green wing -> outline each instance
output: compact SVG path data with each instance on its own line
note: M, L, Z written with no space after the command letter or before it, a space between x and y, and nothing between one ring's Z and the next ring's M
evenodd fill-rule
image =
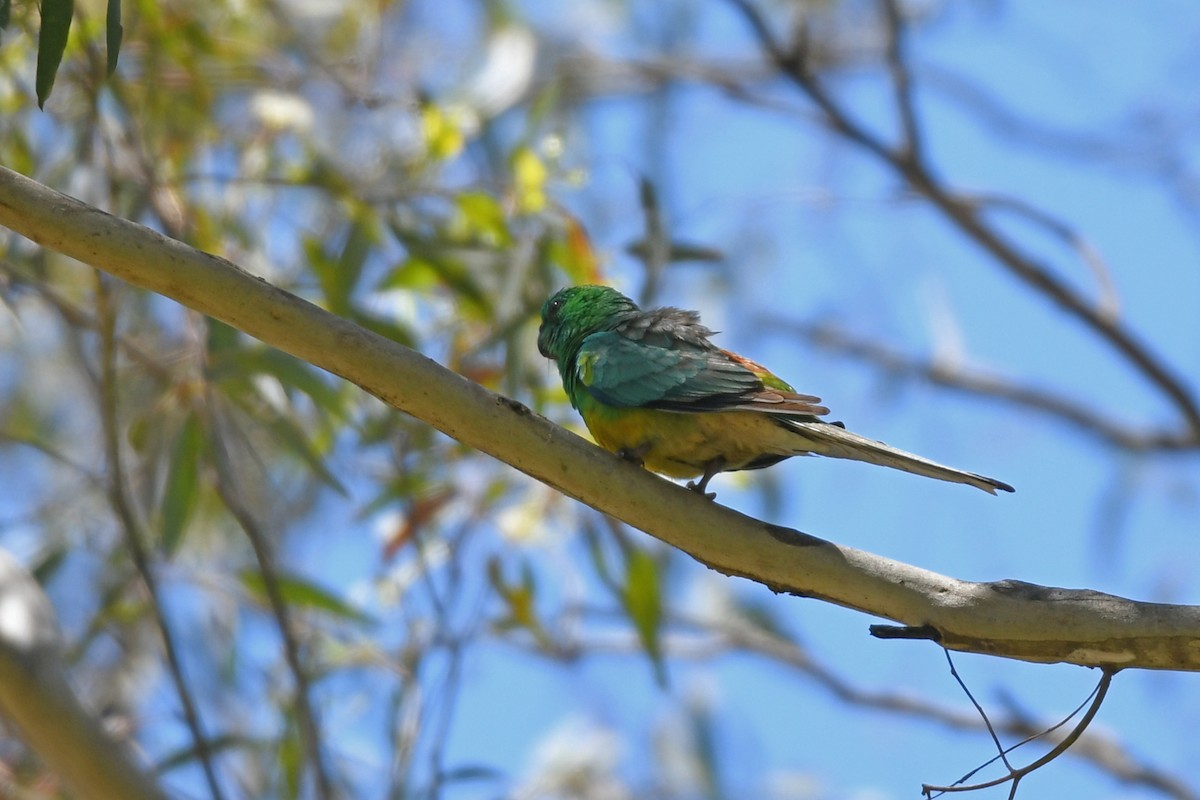
M717 348L702 348L682 341L669 348L630 339L613 330L593 334L585 339L576 359L576 368L580 383L591 395L604 404L617 407L642 407L681 411L727 410L741 406L765 388L759 376Z

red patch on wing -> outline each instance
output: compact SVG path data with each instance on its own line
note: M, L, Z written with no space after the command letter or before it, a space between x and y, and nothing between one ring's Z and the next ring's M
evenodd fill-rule
M785 390L780 388L769 387L747 399L754 404L768 406L764 411L775 413L783 413L820 416L828 414L830 409L820 404L820 397ZM762 365L736 353L726 350L720 351L731 360L749 370L762 379L771 379L782 382Z

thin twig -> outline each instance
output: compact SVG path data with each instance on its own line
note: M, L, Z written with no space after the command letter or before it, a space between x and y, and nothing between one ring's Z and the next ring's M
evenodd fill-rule
M950 649L943 648L943 652L947 661L951 674L973 706L980 717L998 752L998 756L1010 773L1015 771L1007 758L1007 753L996 732L989 717L957 671Z
M1098 684L1089 697L1094 698L1081 720L1058 744L1042 757L1024 767L1014 770L1010 766L1009 774L993 780L976 784L964 785L957 784L948 786L923 785L922 792L926 797L930 797L935 793L961 792L978 790L1000 785L1012 780L1014 792L1020 780L1049 763L1067 751L1088 727L1102 705L1116 670L1105 667L1102 671L1102 676ZM1077 708L1067 719L1077 713Z
M992 208L1004 210L1019 215L1036 224L1058 238L1075 251L1080 259L1090 270L1096 282L1099 293L1098 310L1113 322L1119 317L1121 303L1110 268L1097 248L1065 222L1025 201L1012 197L995 194L979 194L970 198L975 205L986 210Z
M884 53L893 85L895 102L903 134L903 139L898 152L906 159L920 162L923 158L922 138L915 107L915 99L912 78L905 51L905 22L898 0L880 0L883 16L886 22L886 39Z
M170 675L181 704L186 724L189 730L213 800L222 800L223 796L216 774L211 746L204 732L197 707L186 679L177 647L167 619L142 528L128 497L120 444L116 367L116 317L106 275L96 272L97 315L101 345L100 397L102 424L108 471L108 497L121 527L132 561L150 599L150 605L161 637Z
M313 777L316 796L322 800L331 800L334 796L332 785L323 757L321 733L311 701L311 683L302 662L301 651L290 608L283 594L270 541L253 514L243 501L231 472L232 465L222 437L216 434L215 420L209 415L209 427L217 493L251 544L264 587L283 645L285 659L293 681L293 703L299 723L299 733Z

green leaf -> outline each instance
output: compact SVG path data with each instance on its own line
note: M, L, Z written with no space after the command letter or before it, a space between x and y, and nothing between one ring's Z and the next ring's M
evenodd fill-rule
M302 784L305 765L304 747L300 739L300 726L296 721L294 713L290 713L285 717L284 733L279 742L277 761L283 785L282 798L300 798L300 788Z
M347 489L326 466L323 459L313 446L304 432L293 420L285 417L277 417L266 422L266 427L278 443L298 457L325 483L343 495L348 495Z
M376 620L368 614L354 607L322 588L304 578L288 574L276 574L276 581L285 602L292 607L325 613L338 618L363 624L375 624ZM269 605L269 598L262 574L256 569L245 569L238 575L244 587L253 598L264 605Z
M509 246L513 239L504 210L498 201L490 195L482 192L467 192L458 196L455 200L460 215L463 230L470 240L480 241L491 246Z
M0 30L3 30L7 28L10 22L11 8L10 0L0 0Z
M35 83L39 109L43 108L51 92L62 57L66 47L73 14L74 0L43 0L41 10L41 29L40 27Z
M531 148L524 146L517 148L512 157L512 169L517 208L523 213L535 214L544 210L548 204L546 185L549 174L546 164Z
M422 132L427 152L433 161L447 160L458 154L463 148L465 137L461 126L452 114L448 114L444 109L432 104L426 104L421 110L420 115Z
M169 469L162 500L162 533L163 547L168 554L174 554L180 545L189 520L195 508L199 495L198 484L202 455L205 449L203 431L195 415L189 414L176 440L170 458Z
M340 249L336 254L331 253L322 239L310 238L304 242L304 247L309 263L321 286L327 306L334 313L345 316L351 307L352 296L362 275L365 263L378 239L374 225L366 217L352 220L346 229Z
M666 688L667 678L661 647L661 627L663 616L660 567L657 561L646 551L635 549L629 553L627 565L626 583L623 600L643 647L653 663L656 678L660 686Z
M320 371L301 360L273 348L265 347L251 347L237 351L229 360L228 368L236 375L263 373L276 378L285 388L296 390L308 396L319 409L339 417L344 409L344 396L335 384L324 379Z
M170 771L197 761L200 755L194 743L166 754L154 767L155 774L160 776ZM227 750L256 747L261 743L251 738L238 734L225 734L207 740L206 744L209 752L215 755Z
M726 797L722 785L719 757L718 728L711 709L706 704L694 702L689 704L688 714L695 751L694 755L700 766L701 779L703 783L703 795L709 798L721 798Z
M393 320L363 311L355 310L349 316L355 323L384 337L411 348L416 346L416 337L409 328L397 323Z
M389 227L397 240L408 252L409 260L417 259L421 267L431 269L442 284L458 295L460 300L467 301L467 306L464 311L473 311L487 319L493 316L492 299L479 286L469 270L460 259L453 257L454 247L445 242L432 241L421 233L407 229L397 221L392 220ZM378 285L380 289L393 288L391 273ZM403 286L405 281L401 278L395 286Z
M38 583L45 587L64 562L68 551L65 547L55 546L39 556L37 562L32 566L31 571Z
M603 585L615 594L623 594L612 574L599 534L592 525L586 524L582 531L586 547L597 576Z
M595 252L585 229L574 217L566 216L563 235L554 237L547 243L546 254L550 260L563 269L573 284L581 284L602 282L599 259Z
M213 319L208 319L206 327L206 349L211 352L223 352L240 347L242 339L238 330L226 324Z
M111 76L116 68L121 44L123 37L123 27L121 23L121 0L108 0L106 26L107 74Z

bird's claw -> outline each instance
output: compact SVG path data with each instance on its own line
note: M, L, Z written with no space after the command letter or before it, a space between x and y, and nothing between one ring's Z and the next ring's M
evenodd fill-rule
M644 467L644 457L649 450L649 446L644 444L633 448L621 448L614 453L621 459L632 463L640 467Z
M716 493L705 491L710 480L725 466L726 462L723 457L719 456L705 463L703 474L699 481L689 481L686 485L688 489L693 491L701 495L710 501L715 499Z

